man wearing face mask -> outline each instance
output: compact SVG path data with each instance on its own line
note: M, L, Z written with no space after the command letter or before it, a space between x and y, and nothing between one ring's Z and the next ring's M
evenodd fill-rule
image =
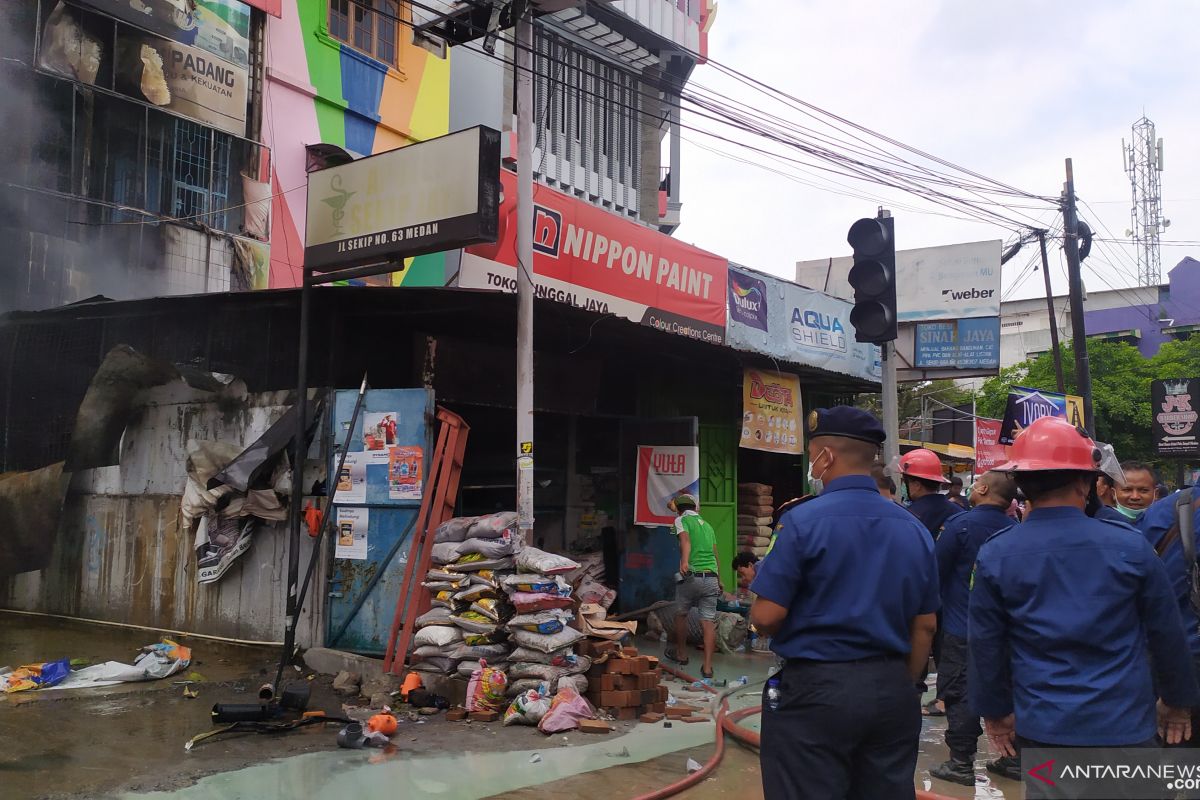
M1101 453L1088 435L1057 416L1034 420L1016 439L1010 450L1011 461L996 469L1010 474L1035 507L1023 523L998 532L980 547L972 578L968 617L969 643L968 691L974 712L984 717L985 730L999 754L1010 757L1027 747L1152 746L1156 730L1171 745L1191 737L1190 708L1200 705L1200 693L1188 653L1185 633L1168 575L1150 544L1127 525L1090 518L1083 512L1099 469Z
M1134 524L1145 510L1156 501L1156 479L1153 469L1147 464L1136 461L1124 461L1121 466L1125 478L1124 483L1115 487L1116 508L1130 524Z
M757 596L750 619L759 631L772 637L771 648L785 661L782 670L770 679L764 692L760 757L765 798L876 798L890 800L914 797L914 774L921 723L919 699L912 682L924 671L936 625L935 614L940 603L933 544L924 527L912 515L880 495L870 473L885 435L880 422L861 408L837 407L815 410L808 416L808 457L814 482L823 487L820 495L792 508L783 517L772 551L760 563L751 589Z

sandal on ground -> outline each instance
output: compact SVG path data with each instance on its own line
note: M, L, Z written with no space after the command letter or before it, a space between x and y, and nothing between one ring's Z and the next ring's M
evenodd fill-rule
M923 716L936 717L943 717L946 715L944 709L938 706L938 700L934 699L923 706L922 711Z
M689 659L687 657L680 659L676 649L672 647L669 647L664 650L664 657L673 662L681 666L685 666L689 663Z
M705 672L702 668L701 673L702 679L712 680L714 677L714 672L712 671Z

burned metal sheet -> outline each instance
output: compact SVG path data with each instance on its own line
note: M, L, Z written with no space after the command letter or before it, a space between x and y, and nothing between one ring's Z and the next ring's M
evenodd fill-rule
M273 468L274 460L291 442L294 435L298 412L298 407L294 405L253 443L208 481L206 488L212 489L219 485L227 485L242 493L248 492L259 476ZM305 442L311 442L322 413L321 402L310 403L310 417L306 430Z
M109 351L92 380L78 412L64 470L70 472L118 464L121 437L140 406L140 396L144 390L179 378L179 372L170 365L147 357L127 345L118 345Z
M64 472L63 461L37 470L0 475L0 575L10 575L43 569L49 564L65 502L69 478Z

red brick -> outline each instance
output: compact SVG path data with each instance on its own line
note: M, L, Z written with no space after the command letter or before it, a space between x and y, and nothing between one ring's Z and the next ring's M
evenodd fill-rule
M656 686L659 684L657 678L652 672L646 672L637 676L637 688L640 690L654 690L657 696Z
M638 693L639 699L639 704L644 705L649 705L654 703L657 698L657 693L652 689L644 690Z
M622 656L626 658L635 658L639 657L639 653L636 647L622 647L621 652Z
M660 684L657 688L658 698L657 702L665 703L669 697L669 691L668 687Z
M710 716L702 714L695 714L680 718L681 721L687 723L691 723L708 722L712 720Z
M453 708L448 711L445 718L449 721L460 721L466 719L467 715L467 712L465 708Z
M652 670L659 670L660 666L660 661L658 657L652 656L645 656L649 661Z
M597 705L608 707L617 707L624 705L625 693L621 691L606 690L599 693Z
M470 713L469 718L474 721L481 722L492 722L499 718L499 712L493 710L491 711L478 711Z
M632 674L640 674L649 672L651 668L648 657L641 656L629 660L633 662Z
M639 721L646 723L656 723L662 721L665 717L664 713L646 712L639 716Z
M589 678L589 686L594 687L596 691L619 691L625 688L618 683L619 676L606 673L600 676L594 683Z
M666 704L662 702L652 704L649 708L650 713L656 713L665 714L667 708Z
M635 707L624 707L619 709L616 718L622 721L629 721L636 720L638 716L638 709Z
M579 722L579 730L584 733L605 734L611 732L612 728L607 722L600 720L590 720L586 719Z
M668 706L665 713L668 719L680 719L691 714L690 709L683 709L676 707L672 707Z
M607 661L607 671L614 674L627 675L635 674L634 666L637 659L629 659L619 658Z

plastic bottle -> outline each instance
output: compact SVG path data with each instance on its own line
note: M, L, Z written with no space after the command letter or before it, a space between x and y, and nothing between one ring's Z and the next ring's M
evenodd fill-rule
M778 709L781 697L780 680L778 676L773 676L768 680L766 693L767 697L767 708L771 711L775 711Z

